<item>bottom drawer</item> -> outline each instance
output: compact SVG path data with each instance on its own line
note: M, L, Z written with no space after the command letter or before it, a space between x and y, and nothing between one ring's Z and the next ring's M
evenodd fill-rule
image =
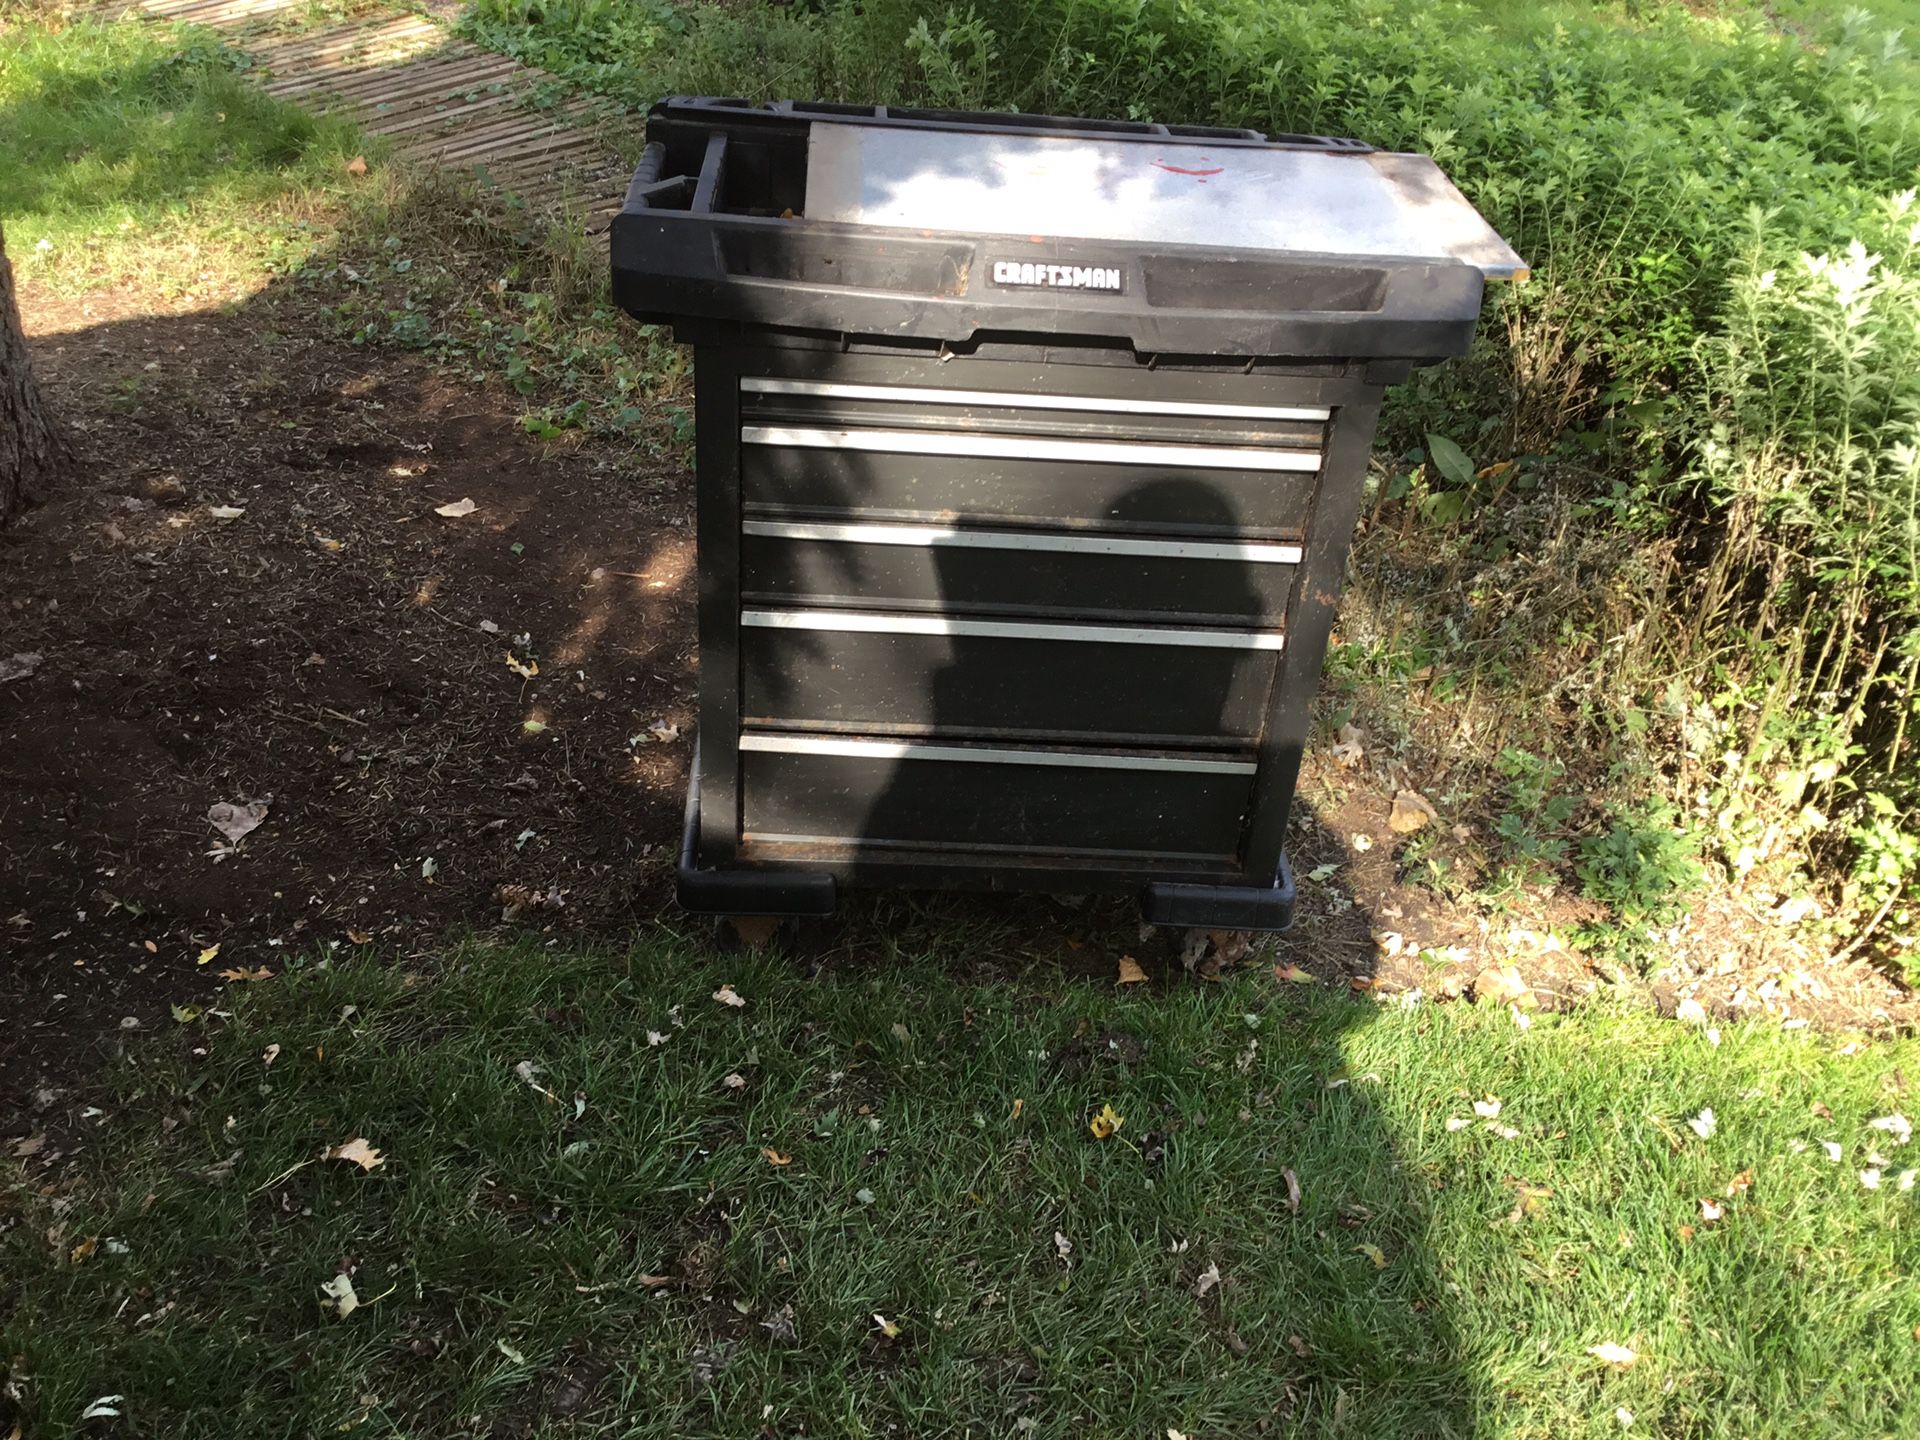
M1231 863L1235 859L1256 769L1252 760L835 739L748 733L740 741L742 830L748 842L1021 851Z

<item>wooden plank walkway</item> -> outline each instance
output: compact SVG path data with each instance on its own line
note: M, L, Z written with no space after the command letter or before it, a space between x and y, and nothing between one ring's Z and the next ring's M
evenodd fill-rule
M289 30L282 27L300 13L305 0L135 0L117 12L216 28L255 63L250 75L267 93L311 109L349 114L367 133L391 138L396 155L471 173L483 184L515 195L529 210L580 215L589 234L601 233L620 207L632 168L606 136L638 132L638 124L613 102L572 92L547 73L467 43L424 15L382 11L319 29Z

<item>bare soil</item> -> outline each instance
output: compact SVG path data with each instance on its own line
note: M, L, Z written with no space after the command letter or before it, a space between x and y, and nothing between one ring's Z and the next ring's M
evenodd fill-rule
M55 498L0 535L0 659L40 657L0 688L0 1133L22 1134L99 1060L136 1034L173 1024L171 1006L218 1004L221 990L341 950L428 963L450 938L503 926L617 943L666 914L694 711L692 481L676 462L597 443L548 447L525 436L515 396L447 381L418 359L346 345L298 293L272 292L221 312L183 312L134 289L69 300L24 288L21 305L52 410L67 422L80 459ZM1071 974L1111 978L1120 954L1138 957L1156 978L1269 961L1383 997L1472 998L1487 966L1515 965L1541 1006L1563 1006L1620 981L1544 935L1591 917L1569 896L1536 897L1526 917L1495 921L1403 881L1406 842L1386 822L1401 772L1309 756L1292 852L1302 891L1296 930L1269 949L1228 934L1152 945L1129 905L953 898L956 920L992 906ZM1696 997L1708 1012L1879 1030L1915 1024L1914 999L1859 960L1831 961L1723 898L1703 905L1649 988L1664 1008ZM856 920L804 937L795 958L818 967L881 953ZM207 817L217 803L267 806L257 830L229 845ZM1468 865L1492 818L1446 815L1444 846ZM435 508L470 500L471 514L443 518Z
M151 296L117 293L72 303L26 290L22 305L51 408L66 421L81 459L55 498L0 537L0 657L40 655L31 674L0 686L0 1117L38 1088L61 1083L132 1031L171 1024L170 1005L209 1002L223 972L279 971L337 945L405 955L450 933L513 920L562 932L626 933L665 904L692 715L691 538L687 478L674 466L598 447L554 451L527 438L510 397L452 386L412 359L339 344L291 305L261 298L235 313L154 314ZM230 847L206 817L216 802L267 804L260 827ZM473 513L444 519L435 507L467 499Z

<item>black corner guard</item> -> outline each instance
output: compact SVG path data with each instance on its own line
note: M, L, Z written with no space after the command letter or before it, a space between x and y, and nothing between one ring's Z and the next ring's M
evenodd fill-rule
M690 766L676 881L676 898L681 908L694 914L824 917L833 914L837 904L836 883L830 874L807 871L718 870L699 867L697 853L700 810L700 752L697 738Z
M1226 886L1180 882L1148 882L1141 898L1142 918L1156 926L1170 927L1277 932L1291 928L1296 891L1290 865L1283 853L1274 884L1270 887Z

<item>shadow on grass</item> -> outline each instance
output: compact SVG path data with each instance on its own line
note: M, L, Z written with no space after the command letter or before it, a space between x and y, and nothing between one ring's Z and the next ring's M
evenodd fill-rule
M124 1393L131 1434L309 1433L351 1418L430 1433L742 1436L765 1434L1474 1434L1475 1407L1424 1238L1425 1214L1368 1096L1384 1078L1345 1073L1345 1033L1373 1008L1318 990L1168 976L1122 992L1006 956L1017 936L890 901L858 920L899 950L884 963L835 965L811 977L773 954L725 955L658 933L624 956L538 946L453 948L435 960L300 970L216 1028L148 1043L118 1073L94 1174L56 1220L57 1255L34 1226L16 1230L8 1267L27 1283L4 1326L34 1421L55 1436L99 1393ZM378 1170L307 1163L318 1147L363 1135L386 1155ZM343 1321L323 1315L316 1288L346 1266L364 1306ZM58 1263L84 1236L105 1237L83 1265ZM1088 1126L1109 1105L1120 1128L1103 1141ZM747 1002L738 1009L710 998L724 983Z

